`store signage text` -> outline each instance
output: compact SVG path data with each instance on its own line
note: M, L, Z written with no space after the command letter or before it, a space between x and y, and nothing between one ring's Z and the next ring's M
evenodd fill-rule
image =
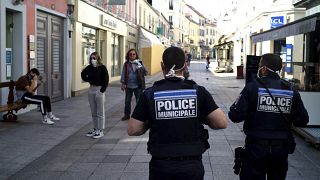
M117 22L115 20L109 19L104 15L101 15L101 26L107 27L112 29L116 29L117 27Z
M284 16L274 16L276 17L271 17L270 21L271 29L274 28L284 25Z

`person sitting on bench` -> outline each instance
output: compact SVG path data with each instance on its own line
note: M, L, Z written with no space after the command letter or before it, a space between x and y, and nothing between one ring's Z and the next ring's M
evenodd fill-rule
M39 75L40 75L39 71L35 68L33 68L27 72L27 74L22 76L17 80L16 85L16 94L18 99L25 103L30 104L36 104L40 106L41 113L43 117L42 123L51 125L55 123L51 120L53 120L57 121L61 119L52 114L52 111L50 99L48 96L40 95L35 95L35 92L38 86L36 84Z

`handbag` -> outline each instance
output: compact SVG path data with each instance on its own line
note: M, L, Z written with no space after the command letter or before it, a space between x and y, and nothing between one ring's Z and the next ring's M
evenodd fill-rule
M269 90L262 81L258 78L257 79L257 80L267 91L271 98L273 102L276 106L280 113L282 118L283 118L288 125L289 132L287 140L288 153L291 154L293 154L295 150L296 144L295 140L291 131L290 132L291 127L291 123L290 122L284 115L278 104L276 102L273 96Z

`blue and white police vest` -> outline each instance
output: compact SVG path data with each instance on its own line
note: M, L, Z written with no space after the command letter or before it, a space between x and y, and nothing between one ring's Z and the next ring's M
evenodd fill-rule
M293 91L289 90L274 89L270 88L269 89L270 92L274 98L275 102L273 100L270 96L268 92L265 88L259 88L258 91L258 98L257 111L267 112L280 113L280 112L277 107L277 105L278 105L282 112L286 114L290 114L292 105L293 95Z
M182 89L180 90L171 90L154 92L155 109L156 115L156 120L157 120L183 118L189 117L187 118L197 117L197 97L196 90L194 89Z

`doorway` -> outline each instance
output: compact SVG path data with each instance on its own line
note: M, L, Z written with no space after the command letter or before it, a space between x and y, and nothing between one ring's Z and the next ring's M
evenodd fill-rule
M37 11L37 20L36 24L37 32L37 46L36 50L37 54L37 68L41 75L44 82L38 89L38 94L43 94L49 96L53 102L58 101L63 99L63 80L63 59L64 55L63 48L63 39L64 35L63 30L64 30L63 23L63 19L59 17L39 11Z

